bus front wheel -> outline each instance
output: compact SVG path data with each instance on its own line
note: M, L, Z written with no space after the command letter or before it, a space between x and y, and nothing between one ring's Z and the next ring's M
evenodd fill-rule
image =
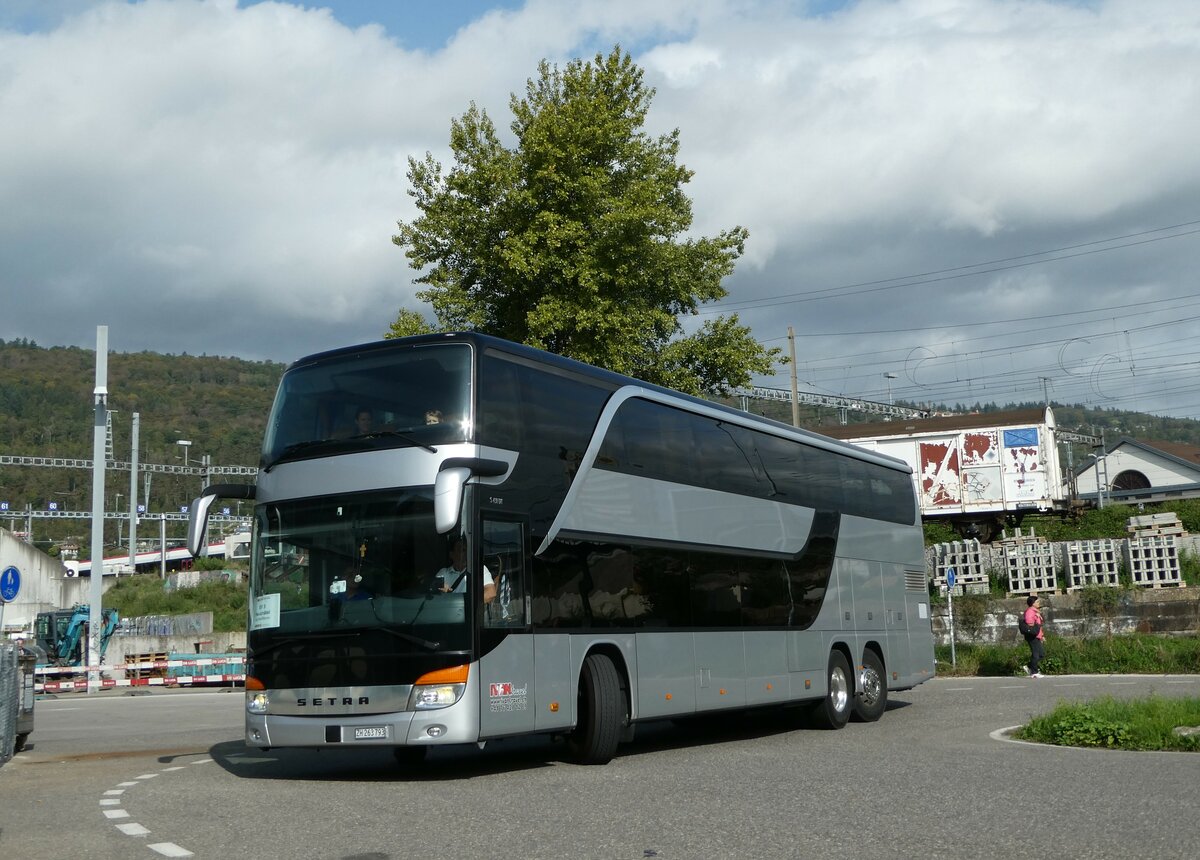
M825 697L815 705L811 713L812 722L818 728L834 730L843 728L848 721L852 710L853 691L853 682L848 661L840 651L834 649L830 654L827 671L827 691Z
M863 657L862 688L854 699L853 716L857 721L866 722L877 721L882 715L887 705L887 689L885 672L882 661L873 650L865 650Z
M581 673L577 703L577 726L568 738L568 745L573 759L580 764L607 764L615 754L628 714L619 674L611 659L603 654L591 654L585 660Z

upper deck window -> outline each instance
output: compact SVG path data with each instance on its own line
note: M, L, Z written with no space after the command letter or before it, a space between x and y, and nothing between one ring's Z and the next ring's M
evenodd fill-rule
M427 344L404 349L377 349L341 354L291 368L283 377L270 416L261 457L264 468L284 459L322 456L372 448L443 444L468 440L472 434L472 351L468 344Z

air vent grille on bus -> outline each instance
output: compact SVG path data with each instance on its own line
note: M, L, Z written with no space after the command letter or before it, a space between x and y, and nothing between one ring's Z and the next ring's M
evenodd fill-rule
M923 592L927 590L926 579L926 574L924 570L905 570L905 586L906 590Z

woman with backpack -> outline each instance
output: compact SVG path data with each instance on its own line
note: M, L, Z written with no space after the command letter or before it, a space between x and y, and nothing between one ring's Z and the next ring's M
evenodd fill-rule
M1042 627L1041 601L1037 596L1032 595L1027 598L1027 608L1024 612L1021 627L1026 640L1029 644L1031 655L1029 664L1024 667L1026 673L1032 677L1039 678L1043 677L1039 670L1039 665L1044 656L1044 635Z

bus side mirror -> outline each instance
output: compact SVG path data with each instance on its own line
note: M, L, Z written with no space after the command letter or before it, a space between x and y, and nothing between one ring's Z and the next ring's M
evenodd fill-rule
M189 509L189 517L187 533L187 548L192 557L199 557L205 545L205 537L209 511L212 504L217 498L227 498L253 500L256 496L256 487L252 484L215 484L204 489L200 497L194 499Z
M206 494L194 499L190 508L187 535L187 547L190 554L194 557L199 557L204 546L208 515L209 509L218 496Z
M434 486L434 514L436 531L440 534L450 533L458 524L462 501L464 485L471 476L471 470L464 465L443 469L437 473Z
M511 465L502 461L482 458L466 457L457 457L444 460L436 476L434 486L434 514L436 531L440 534L446 534L453 530L458 524L462 503L464 485L474 476L493 478L504 476L509 472Z

